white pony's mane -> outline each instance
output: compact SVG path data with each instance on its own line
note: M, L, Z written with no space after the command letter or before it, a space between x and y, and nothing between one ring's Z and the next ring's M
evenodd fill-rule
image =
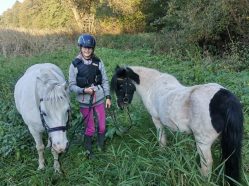
M68 99L67 93L65 89L64 85L53 82L53 83L50 84L48 88L47 88L45 92L45 96L44 99L54 101L56 102L62 99Z

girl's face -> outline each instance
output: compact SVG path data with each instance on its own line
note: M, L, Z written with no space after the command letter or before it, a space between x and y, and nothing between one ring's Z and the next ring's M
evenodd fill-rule
M90 59L92 57L93 49L94 48L89 48L81 47L81 52L84 58L86 59Z

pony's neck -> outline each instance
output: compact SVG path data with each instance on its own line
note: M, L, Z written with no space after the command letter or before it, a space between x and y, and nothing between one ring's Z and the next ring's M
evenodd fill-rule
M160 94L170 91L176 88L183 87L175 77L166 73L162 73L154 69L147 68L143 67L131 67L132 70L139 75L140 83L140 84L133 83L135 84L137 93L140 95L143 101L146 106L150 105L150 102L153 96L160 96Z
M156 89L163 87L165 90L168 86L170 88L175 87L182 86L177 79L173 76L166 73L162 73L157 70L143 67L135 67L135 66L130 68L139 75L140 83L139 85L135 83L137 90L140 93L145 93L152 88L158 88Z
M140 82L141 83L137 84L135 82L136 90L141 97L147 97L147 95L151 87L157 78L160 74L160 72L153 69L151 69L143 67L138 67L134 66L130 68L135 72L135 73L139 75Z

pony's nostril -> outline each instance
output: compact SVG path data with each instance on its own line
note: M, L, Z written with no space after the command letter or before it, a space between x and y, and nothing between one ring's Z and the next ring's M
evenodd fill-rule
M123 99L124 104L127 104L129 101L130 100L126 97L124 98Z
M65 151L65 149L64 148L60 148L59 151L61 153Z

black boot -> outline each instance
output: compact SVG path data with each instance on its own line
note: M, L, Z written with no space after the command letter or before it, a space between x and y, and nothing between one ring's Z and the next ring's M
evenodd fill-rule
M98 149L99 151L103 151L104 149L104 143L105 137L105 133L101 134L98 134Z
M85 135L84 138L84 147L86 151L86 155L88 159L92 159L93 158L92 145L92 136L89 136Z

